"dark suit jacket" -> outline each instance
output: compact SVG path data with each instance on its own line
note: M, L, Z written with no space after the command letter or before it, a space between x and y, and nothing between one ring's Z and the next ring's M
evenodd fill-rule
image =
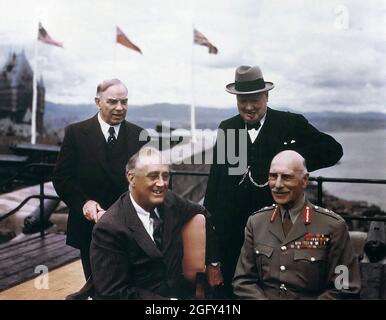
M194 215L200 213L206 214L207 238L207 261L217 261L214 233L209 218L209 213L201 206L184 199L169 190L164 202L158 209L164 222L162 240L163 248L161 252L146 231L132 204L129 193L122 195L117 201L102 217L94 227L90 249L90 255L93 280L97 298L102 299L161 299L180 296L183 282L182 277L182 260L183 250L181 236L181 227Z
M213 215L213 221L220 241L223 264L224 277L228 282L232 279L235 267L244 238L244 228L249 215L261 208L272 204L273 200L268 186L259 189L250 183L248 178L239 186L242 175L228 175L228 169L233 166L229 164L217 164L215 156L214 163L211 167L205 198L204 205ZM268 108L265 122L254 144L248 144L248 156L254 180L260 184L267 182L271 159L279 152L288 149L298 151L306 160L308 170L312 171L317 169L334 165L343 155L342 147L335 139L328 135L319 131L314 127L300 114L278 111ZM237 115L222 122L218 128L223 130L236 129L244 129L245 125L241 117ZM239 150L238 136L236 136L236 150ZM217 144L213 152L216 156Z
M127 191L128 185L125 175L125 166L129 158L140 149L145 142L139 142L140 132L144 129L126 121L122 121L117 140L120 149L119 156L113 161L107 161L107 144L102 132L96 115L90 119L70 125L65 129L65 135L57 161L53 177L53 182L56 192L69 208L69 216L67 228L67 244L79 248L82 244L89 245L91 238L91 233L94 223L84 218L82 208L86 201L91 200L97 201L106 210L116 201L121 194Z

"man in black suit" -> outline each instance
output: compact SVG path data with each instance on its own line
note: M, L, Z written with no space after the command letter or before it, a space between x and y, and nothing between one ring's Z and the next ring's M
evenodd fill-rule
M265 206L271 205L273 201L267 182L270 163L272 159L278 152L288 149L296 151L306 159L308 170L312 171L336 164L343 155L342 146L332 137L319 131L307 121L305 117L299 114L274 110L267 106L268 98L268 91L274 88L274 83L265 81L259 67L241 66L236 69L235 82L227 85L226 90L230 93L236 95L239 114L221 122L214 151L214 161L211 167L205 198L204 205L212 214L217 234L220 240L223 266L222 267L227 292L230 296L232 292L231 282L244 237L244 229L248 218L252 213ZM232 154L238 160L238 164L231 159ZM235 140L232 144L230 137Z
M67 227L67 244L80 249L83 269L86 279L91 275L89 256L89 250L92 229L94 225L107 209L117 200L119 196L127 190L127 185L125 177L125 166L129 157L136 153L146 141L140 141L139 137L143 129L125 120L126 113L128 108L127 88L118 78L104 81L98 85L95 102L100 111L94 117L81 122L69 125L65 130L65 134L54 172L53 181L56 192L69 208L69 215Z
M210 284L214 286L222 282L220 268L209 264L218 261L214 231L209 219L209 214L204 207L184 199L168 190L169 174L169 168L162 159L161 153L154 148L145 146L129 160L126 168L129 185L129 192L122 195L107 211L94 227L90 251L91 265L96 298L101 299L165 299L185 297L187 287L182 275L182 265L183 249L181 237L181 228L196 214L203 213L206 217L206 252L207 272Z

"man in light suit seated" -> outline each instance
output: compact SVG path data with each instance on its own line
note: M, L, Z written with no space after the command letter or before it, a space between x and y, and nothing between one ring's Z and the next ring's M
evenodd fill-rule
M181 232L184 225L196 214L203 214L206 218L206 270L210 286L215 286L222 283L222 277L219 265L214 230L210 222L210 215L203 207L182 198L168 189L169 177L169 166L163 162L161 153L154 148L145 146L137 153L131 157L126 167L126 172L129 185L129 192L123 194L106 212L94 227L90 251L91 266L96 299L156 299L187 298L190 287L184 278L182 269L183 247Z

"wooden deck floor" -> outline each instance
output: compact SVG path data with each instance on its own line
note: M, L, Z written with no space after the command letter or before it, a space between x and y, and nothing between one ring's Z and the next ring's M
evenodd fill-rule
M49 289L37 289L35 285L35 279L23 283L2 292L0 292L0 300L63 300L69 294L79 290L84 285L84 277L80 260L76 261L54 270L48 273L48 279Z
M36 278L39 274L39 269L45 268L50 271L65 265L79 259L79 250L66 245L65 240L66 236L63 234L48 233L43 240L38 234L30 235L18 240L7 243L0 246L0 291L3 291L29 280Z

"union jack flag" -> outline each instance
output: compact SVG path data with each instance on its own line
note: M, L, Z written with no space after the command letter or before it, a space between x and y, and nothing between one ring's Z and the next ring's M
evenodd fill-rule
M196 29L194 29L194 43L200 45L208 47L209 53L210 54L216 54L218 53L218 49L211 43L209 41L203 34Z

